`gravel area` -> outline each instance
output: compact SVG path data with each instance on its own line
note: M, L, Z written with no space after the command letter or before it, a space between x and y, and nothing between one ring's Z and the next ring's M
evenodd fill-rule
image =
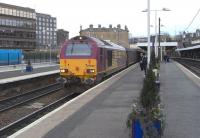
M11 123L16 121L21 118L31 113L44 107L45 106L50 104L59 99L60 99L65 96L71 94L69 93L79 92L77 93L83 92L88 89L81 86L80 87L73 85L75 86L71 85L73 86L68 86L68 87L54 93L40 98L36 100L29 102L26 104L2 113L1 115L0 113L0 128L2 128Z
M52 75L43 77L35 78L23 81L16 82L7 84L0 85L0 100L1 100L14 96L25 93L34 89L46 86L47 85L51 84L56 82L56 78L58 78L58 75L56 74Z
M33 101L26 104L10 110L2 113L1 115L0 113L0 128L1 128L27 115L45 106L65 96L66 96L67 93L65 91L61 90L57 92L49 95L45 96Z

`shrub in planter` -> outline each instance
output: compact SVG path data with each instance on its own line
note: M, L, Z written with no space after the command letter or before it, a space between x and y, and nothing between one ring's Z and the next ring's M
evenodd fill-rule
M145 78L143 86L140 97L141 103L144 109L145 108L147 109L145 110L150 110L152 108L156 106L159 101L159 97L157 91L156 92L155 79L156 79L154 74L152 70L150 69L152 68L148 69L146 78Z

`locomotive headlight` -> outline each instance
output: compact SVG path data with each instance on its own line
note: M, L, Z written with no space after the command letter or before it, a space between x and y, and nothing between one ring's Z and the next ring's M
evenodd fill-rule
M63 73L67 72L69 70L65 69L60 69L60 72Z
M95 73L95 69L87 69L87 73Z

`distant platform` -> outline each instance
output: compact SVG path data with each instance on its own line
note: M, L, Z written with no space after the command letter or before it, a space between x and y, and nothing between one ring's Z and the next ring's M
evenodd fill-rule
M19 81L32 78L48 75L55 74L55 73L59 73L59 65L54 63L51 64L47 63L43 63L39 64L33 64L33 71L29 72L26 72L25 67L26 69L26 65L6 66L1 66L0 69L0 84L10 83L12 82Z

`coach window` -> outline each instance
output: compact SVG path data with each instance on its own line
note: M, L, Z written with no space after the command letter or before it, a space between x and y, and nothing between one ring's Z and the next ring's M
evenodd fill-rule
M112 66L112 51L110 50L108 51L107 52L107 60L108 62L107 63L108 67Z

